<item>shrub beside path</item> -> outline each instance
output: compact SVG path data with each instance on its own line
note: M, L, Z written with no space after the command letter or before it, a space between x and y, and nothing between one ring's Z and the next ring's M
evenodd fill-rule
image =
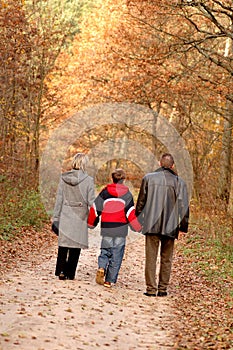
M82 251L75 281L60 281L54 275L57 247L57 240L48 229L41 237L35 233L35 239L28 233L28 240L23 239L11 247L11 255L8 248L8 256L4 258L4 247L2 248L4 267L0 282L0 350L11 350L15 349L26 350L53 350L66 349L85 350L94 349L133 350L137 349L158 350L175 349L177 336L179 331L175 325L176 321L176 311L173 304L172 296L161 298L148 298L142 294L145 290L144 273L144 239L142 235L132 233L129 238L117 285L110 289L96 284L95 279L99 249L97 236L93 235L96 241L89 249ZM29 249L30 244L34 245L33 249Z

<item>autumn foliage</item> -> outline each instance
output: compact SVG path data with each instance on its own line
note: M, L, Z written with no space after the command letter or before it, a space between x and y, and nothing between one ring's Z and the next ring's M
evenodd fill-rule
M91 13L82 21L80 34L74 38L71 52L63 52L58 58L55 69L48 77L48 86L60 96L58 108L53 108L47 116L53 120L60 116L60 120L83 108L100 103L125 101L145 105L169 119L185 140L192 158L195 178L194 185L195 197L204 204L209 204L207 199L211 195L213 200L225 192L227 204L230 202L231 145L232 141L228 131L232 129L232 119L227 112L232 109L231 99L232 81L232 57L227 52L229 43L230 13L230 4L208 3L202 6L190 4L184 1L179 4L176 2L120 1L95 2ZM99 134L99 139L111 137ZM144 138L141 134L141 143Z
M108 103L128 103L148 108L155 117L155 129L158 115L164 117L181 136L192 162L193 174L193 189L191 201L191 215L190 234L178 247L173 285L174 289L180 288L180 294L177 298L177 312L182 316L177 324L177 349L232 349L232 273L229 266L232 262L232 220L233 214L232 157L233 99L232 75L233 71L232 20L233 8L231 0L208 0L204 1L186 0L118 0L49 1L17 0L0 0L0 24L1 30L0 53L0 80L0 186L3 204L0 210L0 237L3 243L0 251L4 267L7 271L10 264L31 252L33 254L45 241L48 245L54 243L46 226L46 233L37 233L38 228L49 219L39 200L39 174L42 155L48 141L54 130L72 116L89 108ZM133 185L135 199L144 171L133 160L150 152L157 160L166 147L154 134L147 132L141 127L141 123L147 124L148 120L139 118L132 128L126 119L123 123L111 123L102 114L101 122L83 132L69 147L61 164L65 169L76 150L90 152L99 146L103 158L108 147L108 156L95 175L96 186L101 186L108 181L112 169L119 166L124 167L129 181ZM142 153L127 146L134 144L141 145ZM98 116L91 114L92 126Z

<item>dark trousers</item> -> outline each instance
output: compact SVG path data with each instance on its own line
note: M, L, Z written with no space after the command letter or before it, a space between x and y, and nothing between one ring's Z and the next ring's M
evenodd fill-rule
M58 251L57 260L55 274L57 276L59 276L62 271L68 279L74 279L78 262L81 250L80 248L71 248L58 246Z
M169 283L171 271L173 254L174 246L174 239L173 239L159 235L146 235L146 252L145 273L145 277L147 289L147 292L155 294L158 290L162 292L166 291ZM157 262L159 249L160 247L160 263L158 277L158 283L157 280L156 272Z

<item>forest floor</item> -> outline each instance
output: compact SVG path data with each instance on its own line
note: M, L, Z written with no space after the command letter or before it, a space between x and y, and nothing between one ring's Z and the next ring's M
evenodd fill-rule
M71 281L61 281L54 276L57 248L57 237L53 235L48 226L42 233L25 231L23 235L13 242L1 242L0 255L1 268L0 285L0 350L55 350L64 349L87 350L92 349L133 350L137 349L154 350L179 349L233 349L232 324L232 312L225 306L228 301L219 296L218 288L213 288L202 276L191 269L190 261L186 261L179 251L179 244L186 244L184 239L177 242L177 251L175 255L171 282L168 297L153 298L144 296L145 287L144 276L144 236L132 232L129 236L124 259L116 286L110 289L96 284L95 279L99 249L99 230L90 231L90 249L82 251L75 280Z

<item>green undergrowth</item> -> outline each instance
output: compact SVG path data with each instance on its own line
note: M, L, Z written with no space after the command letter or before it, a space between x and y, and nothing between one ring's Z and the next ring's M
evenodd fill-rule
M41 201L40 194L36 191L32 189L26 189L18 184L17 186L13 186L10 182L6 181L0 183L2 195L1 197L2 201L0 208L0 240L12 240L19 233L22 228L27 228L32 227L37 230L42 227L43 223L48 219L46 212Z
M190 227L190 233L187 234L186 243L182 248L184 255L189 256L192 264L196 271L199 271L207 280L218 284L222 292L232 296L233 298L233 242L232 229L226 221L215 220L212 218L211 220L204 218L200 218L192 220Z

